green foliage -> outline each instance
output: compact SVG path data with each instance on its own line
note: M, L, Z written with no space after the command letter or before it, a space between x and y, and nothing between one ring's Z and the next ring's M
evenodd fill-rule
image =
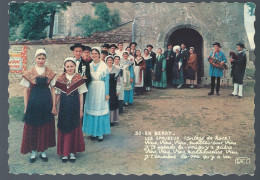
M10 3L10 7L9 12L10 16L9 25L9 29L10 31L9 36L10 40L14 40L16 38L23 39L27 39L34 40L46 38L47 35L45 31L46 27L50 25L50 14L53 13L60 12L58 11L68 8L66 7L71 5L71 3L70 2L66 2L62 3L56 2L47 3L43 2L38 2L40 3ZM20 24L21 26L21 36L17 38L17 30Z
M118 10L111 13L111 12L107 7L105 3L93 3L92 6L95 7L95 14L97 17L98 18L93 18L89 15L87 15L83 16L81 20L76 24L76 26L81 27L83 31L83 35L86 36L91 36L93 33L106 31L110 29L114 28L118 26L120 22L120 18Z
M249 11L248 11L250 16L254 16L255 15L255 11L256 5L255 4L251 2L247 2L246 5L250 8Z

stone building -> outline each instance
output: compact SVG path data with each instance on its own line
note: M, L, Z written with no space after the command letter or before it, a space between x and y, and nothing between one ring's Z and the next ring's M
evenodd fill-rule
M176 45L183 42L187 44L187 47L194 47L198 57L198 63L199 67L198 70L199 82L202 84L210 84L209 71L209 65L207 59L213 48L211 44L215 41L221 42L222 50L229 60L229 52L235 50L237 41L244 42L246 47L249 47L249 43L244 25L244 3L211 2L213 3L135 3L135 17L133 27L133 40L138 43L139 48L143 49L148 44L153 44L155 48L161 47L166 49L167 43L170 42ZM231 84L230 73L230 67L222 81L222 84ZM230 62L227 63L230 66Z
M118 10L120 15L122 25L119 27L104 33L97 33L88 38L72 38L78 36L82 36L80 28L75 26L82 16L89 14L94 17L94 7L89 3L74 2L67 10L57 14L55 18L54 35L56 39L50 41L24 42L12 42L11 45L24 45L29 46L27 54L30 54L30 50L35 50L34 46L42 45L55 55L50 57L51 62L53 57L65 57L67 55L72 55L66 49L54 53L53 49L65 48L68 49L70 45L75 42L79 42L93 46L101 45L103 43L115 43L122 42L126 45L132 41L137 42L140 49L144 49L147 44L154 44L154 52L160 47L166 50L167 43L171 42L175 45L179 44L183 42L189 47L194 47L198 57L198 80L201 85L209 85L210 81L209 74L209 65L207 58L213 49L212 44L215 41L220 42L222 46L221 50L225 53L230 68L229 57L229 52L235 50L237 42L244 42L246 47L250 48L244 24L244 3L229 3L225 2L219 3L218 2L204 3L140 3L142 2L134 3L127 2L123 3L106 3L110 10ZM224 78L222 78L222 85L231 85L232 83L230 76L230 69L224 73ZM249 59L251 59L252 53L247 52ZM53 58L53 62L58 60Z
M94 18L95 16L95 9L92 5L91 6L92 2L83 3L79 2L73 2L72 1L71 6L68 7L66 11L63 11L55 15L54 29L53 36L55 37L78 36L82 36L82 30L80 27L76 27L76 24L80 21L83 16L88 15L89 15ZM133 21L135 13L134 6L134 4L129 2L122 3L116 2L112 3L106 3L107 6L112 12L116 10L119 12L121 21L120 24L124 24Z

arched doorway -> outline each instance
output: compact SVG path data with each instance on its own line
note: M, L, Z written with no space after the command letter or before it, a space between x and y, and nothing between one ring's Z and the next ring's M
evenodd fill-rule
M181 43L185 43L187 47L185 47L189 50L190 47L194 47L195 51L196 55L197 53L198 65L198 83L201 83L201 77L205 76L204 75L203 55L203 38L198 31L195 30L191 28L190 28L183 27L176 30L171 33L168 39L168 43L172 43L174 47L174 45L180 45Z

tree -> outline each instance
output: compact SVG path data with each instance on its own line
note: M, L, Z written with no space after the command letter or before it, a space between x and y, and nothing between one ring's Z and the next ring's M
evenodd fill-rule
M62 10L66 10L69 5L70 7L71 3L69 2L60 3L58 2L52 2L50 3L49 3L47 7L49 11L50 15L50 25L49 38L52 38L53 34L54 20L56 12L57 13L61 11Z
M49 34L49 38L52 38L53 33L54 19L56 13L67 8L67 6L69 6L72 4L69 2L60 3L58 2L52 2L50 3L40 2L38 3L10 3L10 7L9 14L10 14L9 27L10 31L9 36L10 40L14 39L16 37L15 35L18 27L21 26L21 37L19 38L34 40L46 38L46 34L45 30L47 26L50 26Z
M90 36L95 33L97 32L101 32L106 31L110 29L114 28L118 26L120 22L120 18L119 13L118 11L114 11L113 13L107 8L106 3L93 3L92 6L95 7L95 14L97 17L98 18L93 18L89 15L86 15L82 17L80 21L75 25L82 28L84 37L85 36Z

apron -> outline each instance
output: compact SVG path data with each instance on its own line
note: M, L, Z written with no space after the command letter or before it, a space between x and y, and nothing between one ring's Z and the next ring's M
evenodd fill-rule
M100 64L95 73L92 65L90 66L91 72L91 82L89 85L88 92L86 96L85 107L85 113L91 115L96 116L100 116L105 115L109 113L109 108L108 103L105 98L105 81L102 79L105 77L106 73L104 69L102 68L102 64Z

